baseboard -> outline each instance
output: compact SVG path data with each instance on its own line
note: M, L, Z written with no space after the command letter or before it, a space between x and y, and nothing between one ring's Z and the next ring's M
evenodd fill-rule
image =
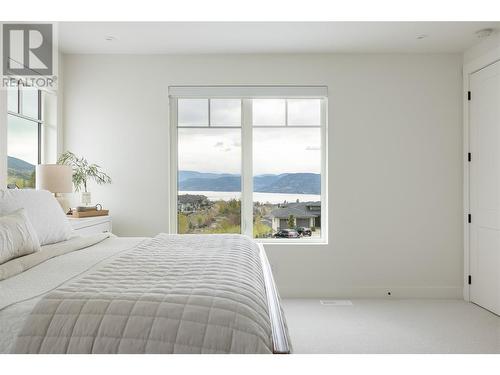
M348 287L324 288L309 290L305 288L301 288L301 290L293 290L286 287L278 285L279 291L282 298L385 298L389 299L394 298L400 298L443 299L463 299L463 287L372 287Z

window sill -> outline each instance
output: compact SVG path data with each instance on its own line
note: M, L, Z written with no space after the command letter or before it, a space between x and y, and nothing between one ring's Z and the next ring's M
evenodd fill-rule
M320 245L328 245L328 241L325 239L295 239L254 239L257 243L265 245L286 245L299 246Z

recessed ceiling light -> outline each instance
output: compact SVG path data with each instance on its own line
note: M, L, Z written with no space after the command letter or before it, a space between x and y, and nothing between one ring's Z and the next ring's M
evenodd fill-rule
M420 34L416 36L416 39L419 40L424 39L428 37L428 35L424 34Z
M109 42L113 41L116 41L117 39L115 36L109 35L105 37L106 42L107 41L111 41Z
M477 38L481 39L486 38L493 34L495 30L491 28L485 28L487 29L483 29L476 31L475 35L476 33Z

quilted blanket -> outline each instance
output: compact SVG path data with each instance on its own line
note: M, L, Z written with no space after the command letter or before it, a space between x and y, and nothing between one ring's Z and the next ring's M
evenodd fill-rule
M169 235L161 234L117 256L108 262L44 296L35 306L19 335L13 348L13 353L272 353L272 332L268 314L266 294L258 247L248 238L238 235Z

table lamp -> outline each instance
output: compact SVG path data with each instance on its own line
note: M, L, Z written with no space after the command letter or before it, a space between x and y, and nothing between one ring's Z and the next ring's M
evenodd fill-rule
M42 164L36 166L36 190L46 190L52 192L66 214L70 208L70 205L67 199L63 197L62 193L72 193L73 191L72 177L73 171L71 166L54 164Z

